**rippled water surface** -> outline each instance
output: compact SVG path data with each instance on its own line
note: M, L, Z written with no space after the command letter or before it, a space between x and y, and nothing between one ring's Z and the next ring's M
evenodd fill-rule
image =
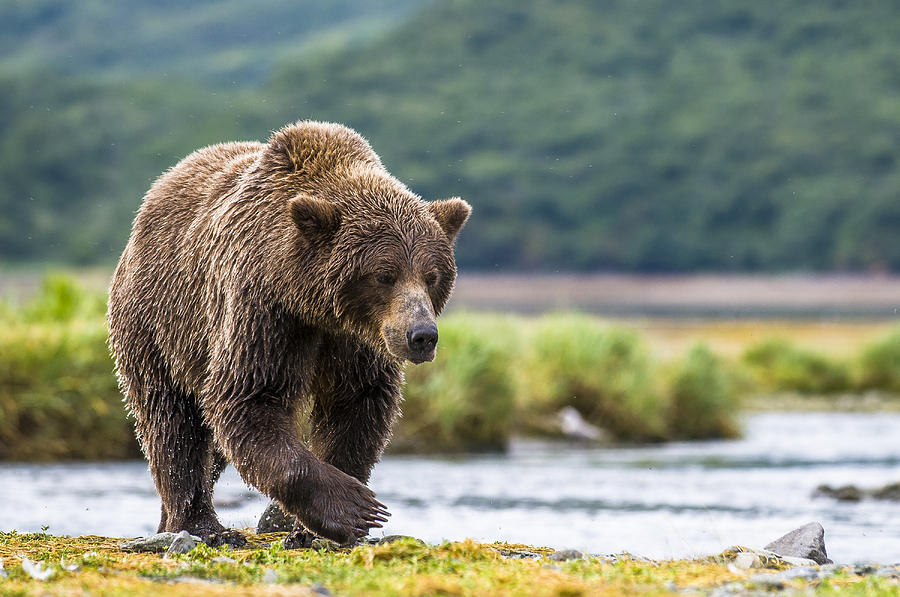
M371 484L393 515L383 532L413 535L429 541L470 537L485 541L503 540L604 553L627 551L650 557L679 557L714 553L732 544L760 547L785 532L815 519L825 525L828 554L838 563L865 560L900 563L900 503L872 501L848 504L811 496L820 483L875 487L900 480L900 414L766 413L745 418L745 439L725 442L697 442L617 449L575 448L543 443L517 442L508 455L449 459L387 456L377 467ZM48 524L50 533L133 536L155 532L160 506L144 462L0 466L0 530L36 531ZM217 509L224 524L240 527L253 526L267 501L245 485L230 467L216 488Z

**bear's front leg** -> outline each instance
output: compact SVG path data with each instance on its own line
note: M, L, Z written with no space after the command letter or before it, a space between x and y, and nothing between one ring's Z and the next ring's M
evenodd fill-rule
M204 401L205 411L214 430L217 443L245 481L280 503L287 513L293 515L308 529L314 533L342 544L350 543L367 534L370 528L380 527L388 514L385 506L376 499L374 493L357 479L318 459L303 445L298 436L291 402L281 397L282 392L267 387L253 388L252 384L230 380L230 383L212 383L207 388L226 389L227 398L211 399L208 393Z

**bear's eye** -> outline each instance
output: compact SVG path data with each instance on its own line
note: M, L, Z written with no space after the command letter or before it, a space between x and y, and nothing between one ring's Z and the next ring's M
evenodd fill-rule
M393 285L396 281L396 277L394 274L387 272L378 272L375 277L376 282L383 285Z
M436 272L429 272L424 275L424 280L427 286L433 286L437 283L438 277Z

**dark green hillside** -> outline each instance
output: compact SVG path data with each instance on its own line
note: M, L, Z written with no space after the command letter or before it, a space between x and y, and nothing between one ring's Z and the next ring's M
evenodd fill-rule
M346 120L365 131L396 173L426 195L461 194L472 200L477 210L459 250L462 263L483 267L673 270L709 269L900 268L900 171L896 162L900 145L900 11L888 3L666 1L485 3L471 0L436 3L382 42L295 65L280 72L275 89L284 97L289 89L304 90L290 105L317 118Z
M298 3L275 0L197 0L192 2L123 0L111 2L102 0L7 0L0 2L0 68L26 70L51 68L67 75L115 77L130 76L156 76L164 80L187 78L230 87L257 82L269 73L274 63L301 59L307 53L365 42L429 0L306 0Z
M261 138L288 121L306 117L347 122L368 137L393 172L427 198L457 194L469 199L477 210L459 245L459 264L468 269L775 270L900 270L900 11L891 4L799 0L744 3L691 0L478 2L474 0L401 0L282 3L203 2L194 4L39 0L0 3L0 260L111 261L121 248L140 197L153 178L192 149L216 141Z

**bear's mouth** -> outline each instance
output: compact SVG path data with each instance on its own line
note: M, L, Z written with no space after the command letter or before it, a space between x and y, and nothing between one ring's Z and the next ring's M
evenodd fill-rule
M425 362L431 362L435 359L436 351L431 351L430 355L424 356L420 355L412 356L408 357L408 360L414 364L417 365L421 364Z

